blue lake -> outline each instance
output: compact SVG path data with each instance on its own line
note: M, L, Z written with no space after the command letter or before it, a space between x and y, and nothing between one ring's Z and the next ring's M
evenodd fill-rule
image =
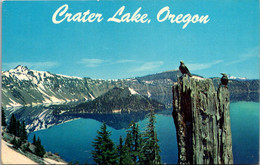
M94 163L92 159L91 152L93 149L91 145L93 140L97 135L96 131L99 130L102 123L92 119L81 118L76 120L52 127L48 129L34 132L29 135L28 139L31 141L34 135L41 138L42 143L47 151L56 152L66 161L75 161L77 160L81 163ZM251 102L239 102L235 103L231 103L230 108L231 122L234 163L237 164L257 164L259 157L259 103ZM161 151L162 162L169 164L176 164L178 159L178 155L177 142L175 128L172 116L163 114L156 114L156 129L158 134L159 144ZM126 136L126 129L115 129L108 126L108 130L112 132L112 140L118 145L120 135L124 137ZM145 119L138 122L140 130L144 131L148 119Z

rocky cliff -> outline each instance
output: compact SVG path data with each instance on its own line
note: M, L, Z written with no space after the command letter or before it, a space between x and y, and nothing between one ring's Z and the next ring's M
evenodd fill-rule
M178 146L178 164L233 164L232 144L230 123L229 108L230 101L228 89L222 86L215 90L213 83L211 79L191 78L185 76L178 79L177 83L174 84L173 89L173 110L172 114L174 119L176 130Z

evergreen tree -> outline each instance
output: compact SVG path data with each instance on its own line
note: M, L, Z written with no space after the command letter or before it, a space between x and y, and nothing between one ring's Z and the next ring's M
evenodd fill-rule
M158 143L159 139L158 141L157 134L155 128L155 123L156 123L154 111L151 111L148 125L147 125L143 138L143 146L142 151L144 154L144 164L159 164L161 163L161 159L159 154L160 150Z
M32 144L36 145L36 137L34 133L33 142Z
M133 164L132 158L130 154L130 150L128 145L123 145L123 140L121 136L120 135L120 139L119 143L120 142L117 148L118 150L118 158L119 156L118 164Z
M27 139L27 134L24 121L23 121L21 126L20 129L20 135L22 142L25 142Z
M17 140L17 148L20 148L22 144L22 142L20 138Z
M5 108L1 107L1 125L3 126L7 126L6 122L6 118L5 114L4 109Z
M14 148L18 149L17 148L17 141L15 137L11 140L11 144L13 144Z
M129 152L132 152L133 150L133 136L131 132L131 130L127 130L127 133L125 141L125 145L124 145L127 149L128 147Z
M31 152L31 151L29 146L31 145L27 142L23 144L21 148L23 152L24 150L24 152L27 151Z
M13 143L13 147L17 149L20 147L21 147L21 145L22 143L20 139L18 139L17 141L15 136L11 142L12 145Z
M140 134L140 142L139 140L140 146L138 151L139 153L139 159L138 163L140 164L144 164L145 163L144 159L145 161L145 153L143 151L144 141L142 136L144 135Z
M16 136L17 134L17 122L15 117L13 113L12 116L11 116L8 128L9 133L10 133Z
M118 147L117 147L119 159L118 162L120 164L122 164L123 160L123 141L122 136L120 136L119 143Z
M21 137L21 141L23 142L27 140L27 134L25 126L26 126L24 122L21 124L19 120L17 120L14 114L12 114L8 127L8 132L14 135L14 136Z
M125 146L129 151L129 153L131 156L133 163L138 163L142 164L143 162L143 153L141 151L141 143L142 141L141 136L139 132L139 129L138 124L133 123L135 122L131 122L130 125L130 130L127 131L127 136L125 142Z
M15 136L21 137L21 125L19 121L20 120L16 120L16 132Z
M103 124L100 131L97 131L98 134L94 141L92 145L94 147L94 151L92 151L93 158L96 163L101 164L113 164L117 163L117 156L115 146L113 142L110 138L111 134L111 132L107 131L105 122Z
M133 155L132 154L133 160L136 164L137 161L140 162L140 157L142 153L140 151L140 145L141 139L139 131L139 127L137 123L136 125L133 121L132 124L132 132L133 142L132 146L133 145L132 149Z
M38 138L35 145L36 146L35 150L35 154L40 157L43 157L45 153L45 150L41 143L41 141L39 137Z

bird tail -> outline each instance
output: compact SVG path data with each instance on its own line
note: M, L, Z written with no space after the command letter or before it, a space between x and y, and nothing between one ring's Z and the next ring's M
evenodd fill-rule
M189 77L192 77L192 75L189 71L188 73Z

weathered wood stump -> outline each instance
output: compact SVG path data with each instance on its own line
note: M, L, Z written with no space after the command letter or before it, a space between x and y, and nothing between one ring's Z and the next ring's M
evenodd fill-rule
M178 146L178 164L233 164L232 143L230 122L229 107L230 106L228 89L221 85L216 92L213 83L211 79L207 79L185 76L178 78L178 82L173 85L173 110L172 114L174 119L176 130Z

